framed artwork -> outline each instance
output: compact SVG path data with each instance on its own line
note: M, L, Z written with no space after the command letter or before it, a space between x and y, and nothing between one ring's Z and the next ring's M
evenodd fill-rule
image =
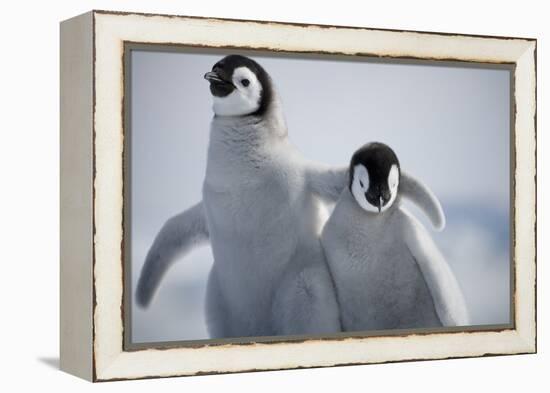
M61 22L61 369L91 381L130 379L529 353L536 353L536 39L499 37L98 11L92 12Z

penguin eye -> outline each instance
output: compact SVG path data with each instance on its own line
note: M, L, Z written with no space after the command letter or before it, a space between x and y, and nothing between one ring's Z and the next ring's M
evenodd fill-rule
M250 81L249 80L245 78L246 79L242 79L241 82L241 84L245 87L247 87L250 83Z
M361 188L365 187L364 186L363 182L360 180L359 181Z

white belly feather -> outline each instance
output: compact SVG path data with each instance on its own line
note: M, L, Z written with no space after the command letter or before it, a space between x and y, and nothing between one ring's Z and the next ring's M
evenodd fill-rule
M401 213L400 208L396 206L381 215L371 214L368 218L345 190L323 231L322 242L330 269L335 283L344 331L376 330L441 326L435 310L432 298L421 271L406 245L398 225Z

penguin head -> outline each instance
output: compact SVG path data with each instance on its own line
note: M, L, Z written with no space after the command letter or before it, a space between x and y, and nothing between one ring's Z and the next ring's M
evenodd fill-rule
M365 145L355 152L351 160L349 174L350 172L349 187L351 192L358 204L365 210L369 212L380 213L385 211L390 208L396 199L400 177L400 165L396 155L390 147L382 143L374 142Z
M229 55L217 62L213 67L211 71L206 73L204 77L210 84L210 90L213 97L213 107L214 113L218 116L237 116L262 115L268 107L272 99L272 91L270 78L266 71L255 61L247 57L239 55Z

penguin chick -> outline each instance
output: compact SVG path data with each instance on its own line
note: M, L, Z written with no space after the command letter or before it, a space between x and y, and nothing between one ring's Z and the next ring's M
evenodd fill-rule
M214 259L206 290L206 315L210 337L235 337L333 333L341 331L335 292L320 242L323 207L313 182L326 192L335 194L345 187L347 168L335 171L331 167L323 170L303 158L289 141L281 105L270 77L258 63L244 56L230 55L218 61L204 77L208 82L213 101L214 116L211 123L206 172L201 203L171 220L162 229L149 252L141 274L136 293L138 303L147 306L164 273L176 257L209 239Z
M401 170L399 160L391 148L381 143L369 143L358 150L352 157L349 172L349 186L342 193L322 233L322 243L336 289L342 323L344 331L354 331L436 327L468 325L468 315L462 292L452 271L423 225L402 206L400 192Z

